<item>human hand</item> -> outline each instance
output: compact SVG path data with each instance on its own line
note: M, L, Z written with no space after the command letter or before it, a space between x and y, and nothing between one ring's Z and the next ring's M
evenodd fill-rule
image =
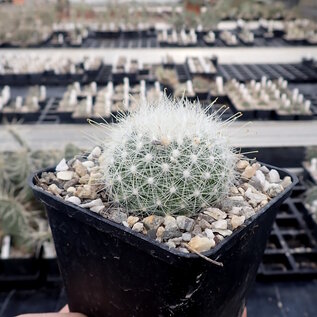
M55 313L49 313L29 314L25 314L17 316L18 317L86 317L85 315L78 313L70 313L67 305L59 312Z

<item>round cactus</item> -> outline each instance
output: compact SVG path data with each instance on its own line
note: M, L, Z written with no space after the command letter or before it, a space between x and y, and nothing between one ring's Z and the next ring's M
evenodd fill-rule
M112 200L135 214L153 213L194 215L203 207L221 200L228 192L236 177L235 168L237 156L223 132L227 124L220 121L216 114L208 115L208 109L203 109L198 103L192 103L185 99L177 100L172 100L165 96L161 100L155 103L143 102L137 111L121 118L118 124L110 127L107 141L103 142L103 154L100 160L100 171L102 175L102 181L105 185Z

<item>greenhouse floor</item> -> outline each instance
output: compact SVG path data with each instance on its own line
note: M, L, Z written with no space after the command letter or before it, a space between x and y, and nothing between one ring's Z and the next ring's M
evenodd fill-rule
M248 317L311 317L316 316L317 306L317 280L314 281L278 282L269 283L257 282L251 292L247 303L248 313ZM13 290L8 293L0 293L0 302L1 306L0 313L0 317L12 317L22 313L49 312L57 311L67 303L65 292L58 287L54 288L45 288L37 290Z

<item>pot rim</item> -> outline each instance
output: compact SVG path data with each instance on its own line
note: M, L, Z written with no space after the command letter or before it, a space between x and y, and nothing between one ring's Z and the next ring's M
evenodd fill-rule
M143 240L144 242L152 244L161 249L164 253L167 252L167 258L171 254L178 257L192 259L198 259L200 256L194 253L185 253L172 248L170 249L164 244L148 237L141 233L136 232L131 229L126 227L88 209L74 205L74 204L56 196L35 184L35 176L39 175L43 172L55 171L55 167L51 167L45 169L39 170L31 174L28 179L28 183L32 190L42 195L46 195L51 199L57 202L65 205L69 208L73 209L115 228L124 231L126 234L131 235L135 238ZM243 231L250 226L253 221L262 215L282 198L289 195L294 187L298 182L298 178L294 173L290 172L283 168L278 168L274 166L260 162L257 162L264 166L275 169L284 176L290 176L292 180L292 183L284 189L284 191L280 193L267 203L266 205L245 221L243 225L234 230L231 235L226 237L213 248L208 251L200 253L207 257L215 256L219 257L222 250L226 250L226 246L230 248L232 240ZM56 207L51 205L47 201L43 204L49 205L56 210ZM89 223L86 223L86 225L93 226Z

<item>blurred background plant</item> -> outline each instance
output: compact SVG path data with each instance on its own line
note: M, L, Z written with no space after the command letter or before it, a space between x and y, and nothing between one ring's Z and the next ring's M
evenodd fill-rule
M313 186L308 190L307 191L305 195L306 196L305 201L305 203L310 211L315 222L317 222L317 186Z
M8 131L20 145L20 149L14 152L10 151L6 151L0 152L0 241L3 236L7 235L11 236L12 246L18 250L18 253L27 254L35 250L36 247L46 241L50 241L51 237L44 209L35 199L32 192L27 184L27 180L30 174L37 170L57 164L63 157L69 158L80 152L79 148L71 144L66 146L64 150L47 150L43 151L30 149L23 139L17 132L15 128L8 126Z
M312 147L308 147L306 148L305 159L307 161L311 161L311 159L316 158L317 158L317 146L310 146Z

